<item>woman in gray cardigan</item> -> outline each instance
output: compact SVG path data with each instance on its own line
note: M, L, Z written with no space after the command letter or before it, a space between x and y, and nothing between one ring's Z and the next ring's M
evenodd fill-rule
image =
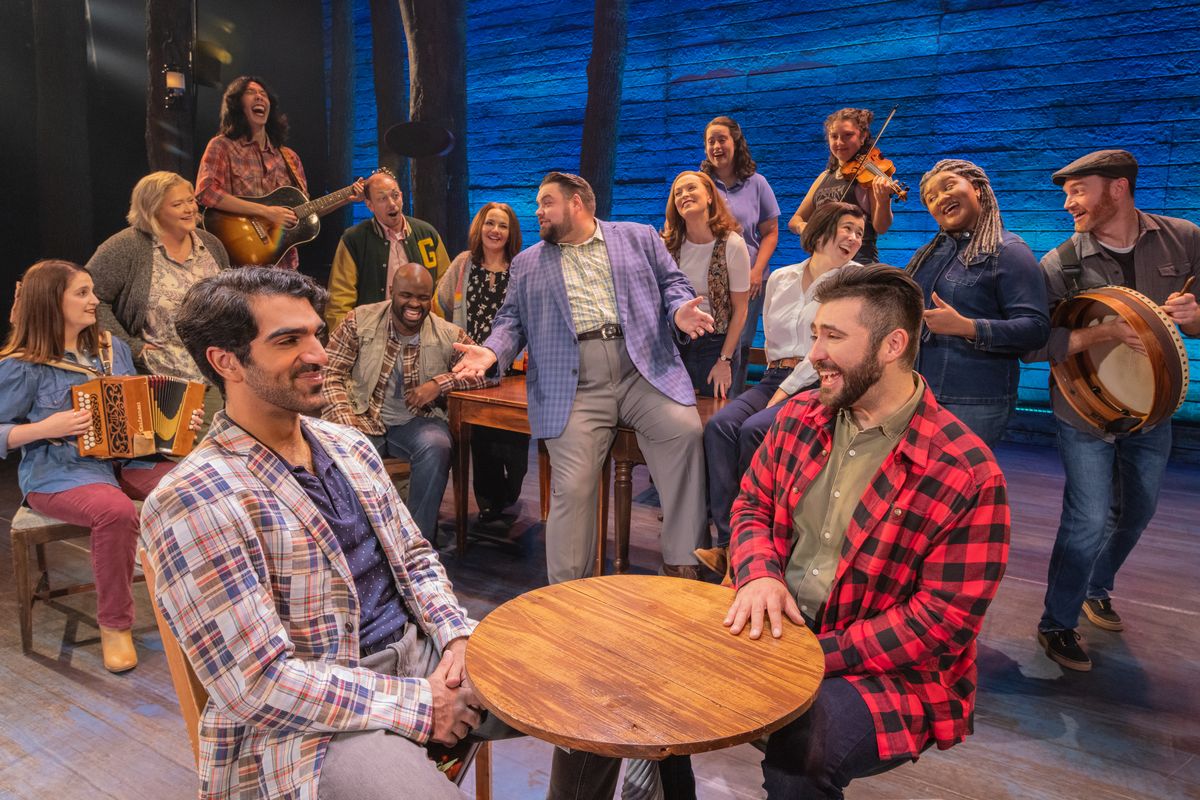
M174 330L174 317L185 292L195 283L229 267L228 256L221 242L209 233L196 229L198 213L192 184L176 173L161 171L143 177L133 189L127 219L131 226L103 242L86 265L94 280L94 292L101 302L97 312L101 326L128 343L140 372L174 376L199 381L203 378ZM205 421L222 405L218 393L211 385L205 397Z

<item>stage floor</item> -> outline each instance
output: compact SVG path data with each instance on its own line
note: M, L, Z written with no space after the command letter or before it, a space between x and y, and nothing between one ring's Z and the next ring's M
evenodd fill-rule
M850 785L847 798L980 800L1074 798L1200 798L1200 690L1195 679L1200 630L1195 576L1200 575L1199 467L1171 465L1156 517L1122 572L1113 598L1128 627L1119 635L1081 623L1096 667L1089 673L1066 672L1045 658L1034 637L1060 505L1062 472L1054 450L1005 444L997 452L1010 484L1014 531L1008 572L988 615L980 643L980 688L973 737L946 752L929 751L918 763ZM101 666L93 596L82 595L34 608L34 654L22 656L16 616L9 537L0 535L0 747L0 798L195 798L193 761L144 587L137 585L139 667L123 676L109 675ZM536 462L533 458L511 547L476 544L460 562L448 547L442 551L458 595L477 619L501 602L545 582L542 526L537 520ZM545 797L551 746L528 738L495 744L494 796L499 800ZM747 745L694 758L700 799L763 797L758 751ZM631 558L635 572L658 568L656 497L643 467L635 471ZM49 546L51 565L65 577L89 574L87 551L68 543ZM19 501L15 458L0 463L0 518L6 522ZM448 492L442 508L443 543L451 542L452 495Z

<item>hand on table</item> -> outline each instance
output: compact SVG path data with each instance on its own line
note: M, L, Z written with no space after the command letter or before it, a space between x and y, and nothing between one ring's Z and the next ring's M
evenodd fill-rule
M798 625L804 626L804 620L794 599L783 582L774 578L766 577L750 581L739 588L723 624L730 629L730 634L737 635L750 623L749 637L756 640L761 636L765 614L771 624L771 633L774 638L780 638L783 633L783 617L785 616Z

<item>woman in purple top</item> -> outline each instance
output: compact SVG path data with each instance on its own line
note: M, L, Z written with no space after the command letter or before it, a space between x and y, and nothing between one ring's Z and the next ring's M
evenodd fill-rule
M758 329L764 298L763 290L768 274L768 263L777 246L779 207L768 181L759 173L740 126L729 116L717 116L705 126L704 137L706 157L699 168L712 178L733 216L740 224L751 262L748 313L739 344L739 357L735 362L736 369L732 377L733 396L744 386L751 344Z

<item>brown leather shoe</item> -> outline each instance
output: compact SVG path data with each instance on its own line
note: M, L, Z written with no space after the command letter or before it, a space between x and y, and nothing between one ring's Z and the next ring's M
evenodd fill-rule
M706 567L717 575L724 577L728 569L728 555L727 548L723 547L716 547L714 548L700 548L693 551L694 556Z
M669 577L673 577L701 581L700 569L698 565L677 565L663 564L663 574Z
M130 630L118 630L101 627L101 645L104 665L107 670L113 673L120 673L134 668L137 664L137 656Z

